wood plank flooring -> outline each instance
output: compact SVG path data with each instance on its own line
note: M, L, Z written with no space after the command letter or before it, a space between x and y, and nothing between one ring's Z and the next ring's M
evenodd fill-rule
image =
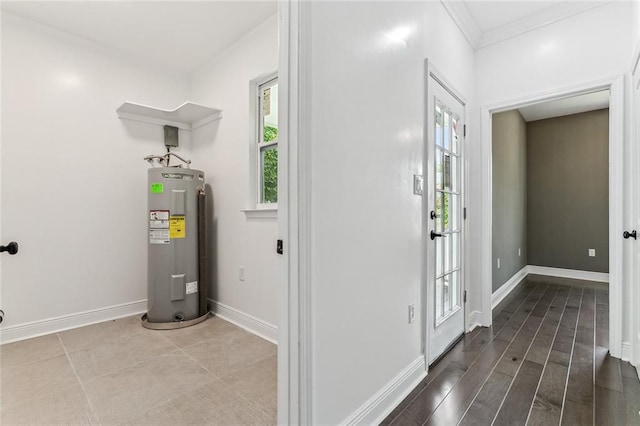
M477 328L468 334L431 368L428 375L381 424L388 425L640 425L640 383L634 367L629 364L608 355L608 293L606 287L583 281L550 279L539 276L529 276L494 311L492 328Z

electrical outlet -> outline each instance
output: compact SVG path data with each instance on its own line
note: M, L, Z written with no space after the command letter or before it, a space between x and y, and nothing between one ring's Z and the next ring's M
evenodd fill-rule
M409 304L408 307L408 322L411 323L415 320L415 309L414 304Z
M594 257L596 256L595 249L590 249L589 248L588 253L590 257Z
M519 248L518 251L518 256L521 256L521 248Z
M245 268L244 266L240 266L239 269L239 280L244 282L245 280Z
M501 263L500 258L497 258L497 268L500 269L501 265Z

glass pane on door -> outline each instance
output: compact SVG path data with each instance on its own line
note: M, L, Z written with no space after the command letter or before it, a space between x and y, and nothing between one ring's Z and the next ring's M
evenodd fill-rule
M435 165L434 191L435 195L435 210L437 217L434 221L434 229L443 236L434 241L436 265L435 270L435 325L442 323L461 308L461 230L461 210L462 206L460 182L460 156L458 138L458 128L459 118L444 105L438 104L435 112L436 134L434 151Z

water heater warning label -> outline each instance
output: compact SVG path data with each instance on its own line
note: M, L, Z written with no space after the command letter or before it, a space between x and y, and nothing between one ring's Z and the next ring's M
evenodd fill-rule
M150 210L149 215L149 244L170 244L169 215L169 210Z
M151 229L149 232L149 244L170 244L169 230L162 230Z
M181 238L185 238L186 233L185 232L185 216L170 216L170 238L173 239Z
M198 282L196 281L192 281L194 282L190 282L186 283L186 295L196 293L198 292Z

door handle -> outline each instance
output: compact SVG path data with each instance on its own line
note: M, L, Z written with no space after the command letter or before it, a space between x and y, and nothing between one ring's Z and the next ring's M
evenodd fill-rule
M14 255L18 253L18 243L16 242L11 242L6 246L0 246L0 252L4 252L7 251L10 255Z
M439 233L435 233L433 230L430 232L430 236L431 240L433 240L437 237L444 237L444 235Z
M623 236L625 239L634 238L632 239L637 239L637 234L636 230L631 231L633 232L624 231Z

